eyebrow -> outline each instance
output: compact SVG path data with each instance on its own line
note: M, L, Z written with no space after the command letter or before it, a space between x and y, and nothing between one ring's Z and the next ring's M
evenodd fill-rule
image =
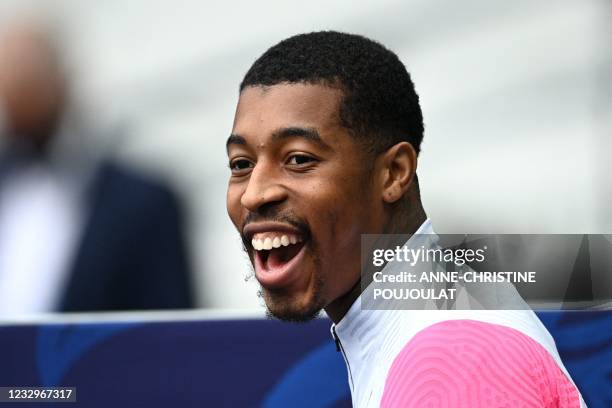
M316 143L321 147L327 150L332 149L328 144L324 142L317 130L313 128L301 127L286 127L276 130L272 135L272 140L275 141L293 138L303 138ZM243 136L235 134L231 134L227 140L226 145L226 150L229 150L230 145L247 145L246 139Z
M244 137L235 134L231 134L227 140L226 143L226 151L230 151L229 150L230 145L246 145L246 141Z

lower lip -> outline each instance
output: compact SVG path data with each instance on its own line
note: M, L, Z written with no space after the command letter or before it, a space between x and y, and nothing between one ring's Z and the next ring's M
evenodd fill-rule
M261 285L268 288L279 288L288 286L300 277L299 268L299 264L304 258L307 244L304 244L298 253L290 260L279 267L271 269L265 267L259 255L256 252L254 258L256 276Z

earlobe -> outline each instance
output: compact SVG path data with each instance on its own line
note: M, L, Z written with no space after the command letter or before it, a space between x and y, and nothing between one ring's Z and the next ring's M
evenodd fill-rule
M384 201L390 204L397 201L398 200L403 196L403 192L399 187L398 189L397 183L394 183L393 185L386 189L385 193L383 197Z

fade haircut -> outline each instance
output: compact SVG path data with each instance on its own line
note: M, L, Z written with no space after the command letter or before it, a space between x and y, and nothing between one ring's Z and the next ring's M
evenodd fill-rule
M323 31L297 35L284 40L270 48L256 60L246 74L240 86L240 92L248 87L269 86L285 83L321 84L341 89L344 95L339 111L340 123L361 142L366 151L376 155L403 141L409 142L418 154L423 137L423 119L418 97L409 74L397 55L379 43L359 35L330 31Z

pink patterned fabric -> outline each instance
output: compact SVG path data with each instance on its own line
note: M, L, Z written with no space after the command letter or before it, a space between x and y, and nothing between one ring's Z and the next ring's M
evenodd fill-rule
M550 354L536 341L514 329L503 326L471 320L450 320L435 324L420 332L406 345L393 362L388 374L381 403L381 407L408 407L431 408L461 407L472 408L521 408L525 407L568 408L579 408L580 404L577 389L561 370Z

